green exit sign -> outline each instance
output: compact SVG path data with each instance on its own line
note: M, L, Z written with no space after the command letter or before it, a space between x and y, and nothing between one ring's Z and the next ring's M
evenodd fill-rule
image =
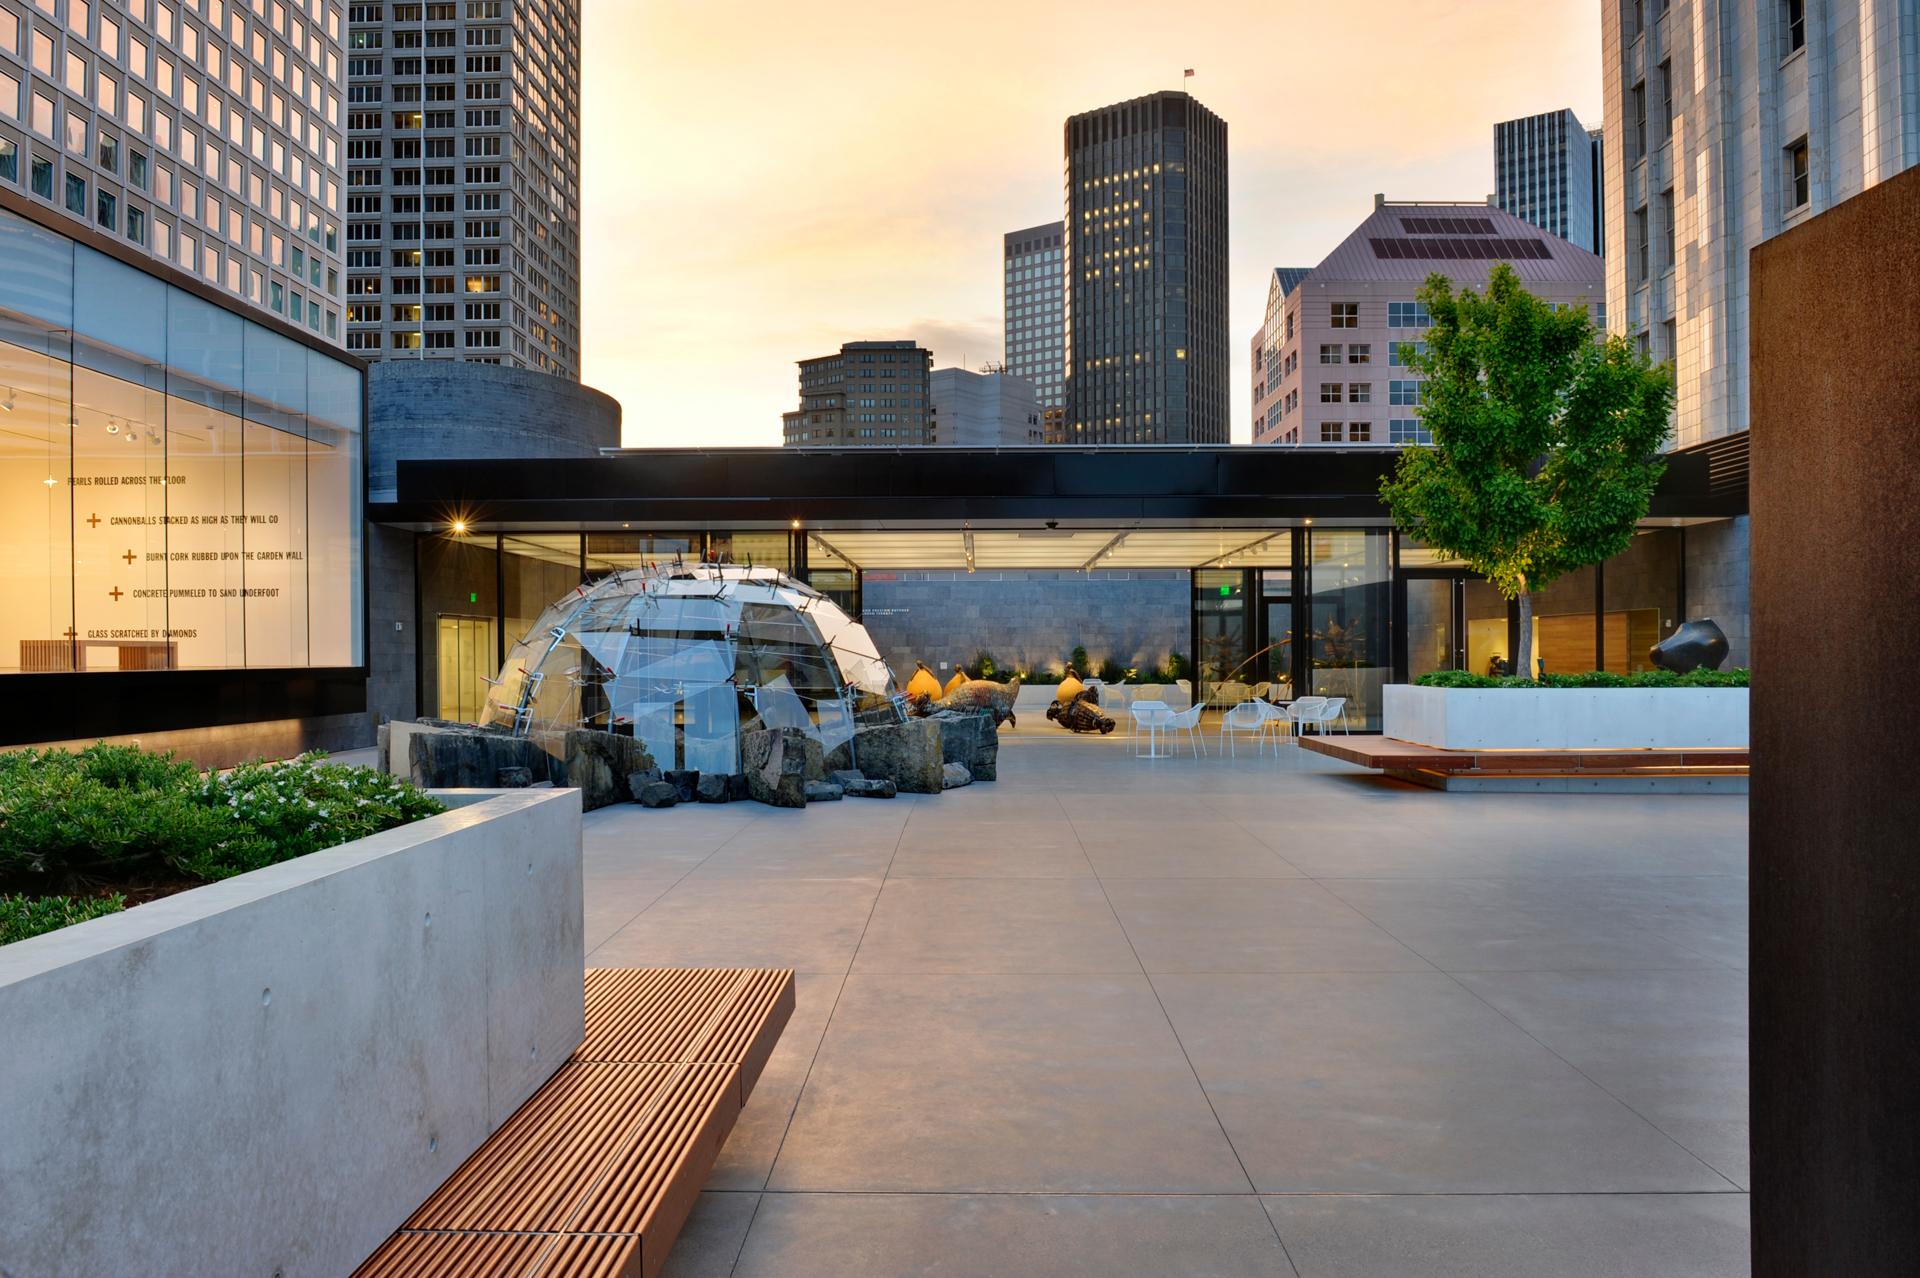
M1219 587L1219 594L1223 597L1229 597L1233 592L1233 588L1228 585L1223 585Z
M477 592L469 592L469 603L478 603L478 597Z

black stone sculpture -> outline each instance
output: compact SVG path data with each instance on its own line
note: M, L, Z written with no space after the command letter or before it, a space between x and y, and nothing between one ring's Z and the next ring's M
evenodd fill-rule
M1048 706L1045 717L1076 733L1098 732L1103 735L1111 733L1115 726L1115 721L1100 711L1094 699L1094 689L1085 689L1065 705L1057 701Z
M1685 622L1672 635L1650 648L1649 657L1654 665L1677 674L1685 674L1697 669L1717 670L1729 655L1730 647L1727 637L1714 620L1707 618Z

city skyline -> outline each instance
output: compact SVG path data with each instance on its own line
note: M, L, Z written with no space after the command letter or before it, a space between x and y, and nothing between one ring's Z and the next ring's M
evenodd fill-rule
M1103 8L1103 35L1087 46L1076 14L987 9L967 25L902 14L864 36L875 55L865 77L797 81L777 68L809 65L808 50L845 46L833 24L771 15L750 28L692 8L634 10L589 2L583 20L584 380L624 403L628 445L778 445L780 412L791 409L794 361L857 339L909 338L932 349L938 367L1003 359L1003 234L1061 217L1061 127L1070 115L1161 89L1185 87L1228 123L1231 141L1230 410L1233 441L1249 439L1246 334L1259 325L1273 266L1318 263L1370 209L1376 191L1396 200L1479 200L1495 189L1487 138L1494 121L1562 107L1599 119L1601 63L1597 6L1544 14L1519 3L1489 3L1439 15L1411 4L1385 6L1365 28L1300 6L1250 7L1170 46L1157 22ZM1447 74L1525 46L1501 77ZM919 41L939 52L932 62L901 57ZM839 123L865 110L857 147ZM1292 57L1309 45L1327 56Z

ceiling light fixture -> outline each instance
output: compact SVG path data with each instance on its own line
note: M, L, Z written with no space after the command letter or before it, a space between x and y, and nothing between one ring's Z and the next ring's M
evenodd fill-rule
M4 400L0 400L0 410L11 412L15 410L16 392L12 387L5 387L6 392Z
M120 424L117 418L109 417L106 427L107 433L111 435L116 435L120 433Z
M452 521L451 528L452 533L457 536L466 534L467 528L467 522L463 519L457 518Z

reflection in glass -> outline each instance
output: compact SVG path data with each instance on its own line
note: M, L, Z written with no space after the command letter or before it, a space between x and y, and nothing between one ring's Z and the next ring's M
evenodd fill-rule
M1355 729L1378 729L1382 686L1391 673L1389 638L1390 586L1388 557L1389 531L1382 529L1314 529L1308 530L1311 577L1309 656L1313 694L1346 698L1347 723Z

